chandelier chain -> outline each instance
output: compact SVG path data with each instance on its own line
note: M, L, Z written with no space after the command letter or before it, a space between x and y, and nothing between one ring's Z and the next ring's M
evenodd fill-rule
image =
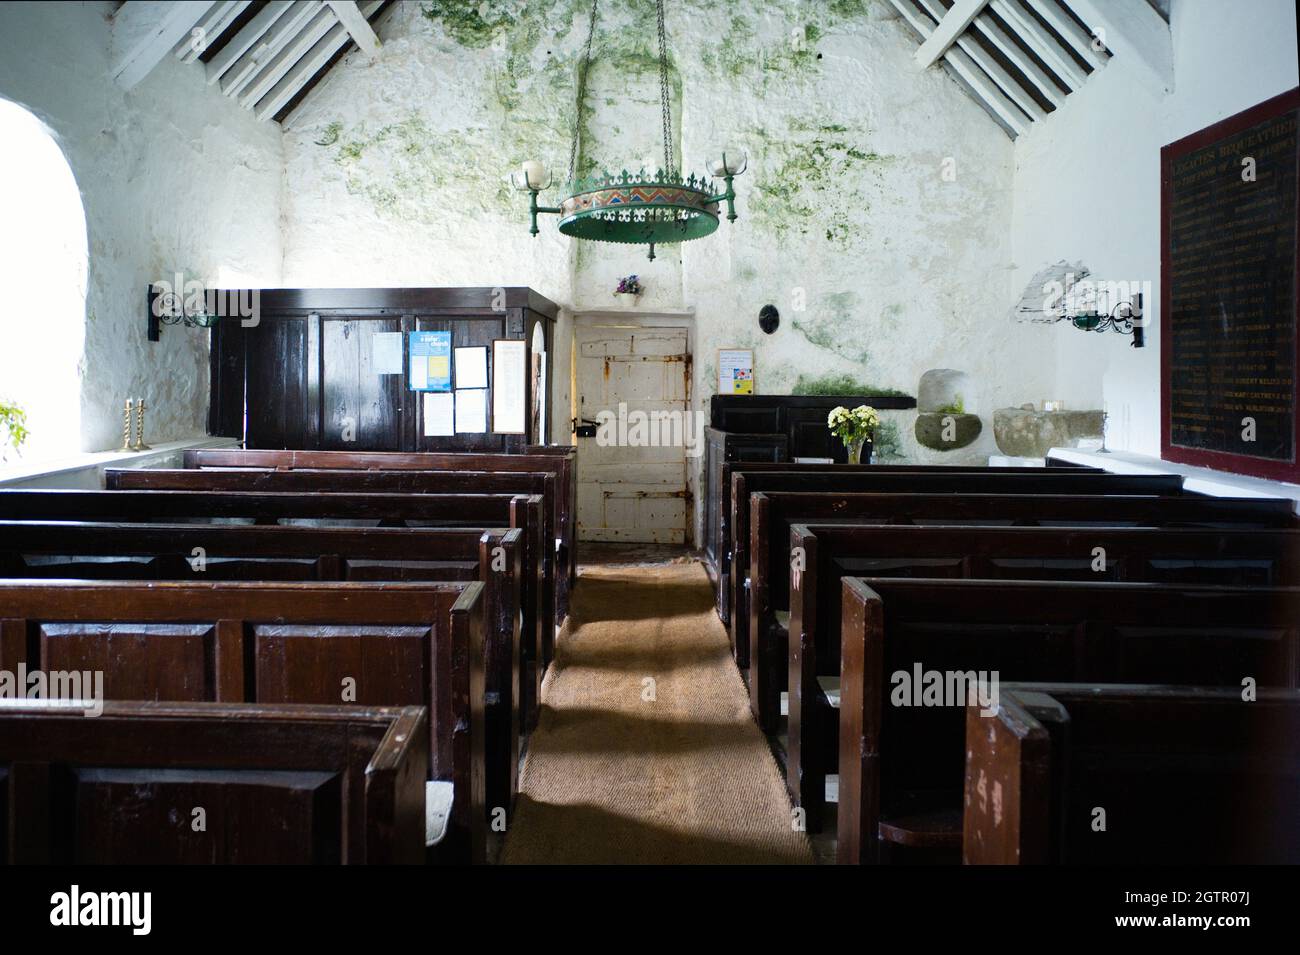
M664 170L666 175L671 177L676 174L672 136L671 99L670 94L664 4L664 0L657 0L658 37L659 49L664 159L665 163Z
M576 109L572 134L568 168L568 182L575 182L578 150L583 109L585 105L587 80L588 76L594 35L596 27L598 0L593 0L591 9L588 34L585 45L583 59L579 68Z

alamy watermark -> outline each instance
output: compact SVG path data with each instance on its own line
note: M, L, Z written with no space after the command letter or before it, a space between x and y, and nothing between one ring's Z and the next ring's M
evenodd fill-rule
M996 715L999 703L999 671L925 670L921 662L915 662L911 670L896 670L891 675L892 690L890 697L891 704L896 707L964 707L968 705L979 705L982 718Z
M0 670L0 700L44 700L58 706L81 711L86 717L93 718L102 715L104 699L104 671L28 670L25 663L20 663L16 671Z
M617 411L606 409L596 414L597 431L596 438L599 447L683 447L688 457L696 458L704 453L704 430L708 423L707 417L689 410L628 410L627 402L620 402Z

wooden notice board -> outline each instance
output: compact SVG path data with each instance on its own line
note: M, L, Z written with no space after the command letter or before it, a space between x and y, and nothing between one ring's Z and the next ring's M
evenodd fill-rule
M1300 419L1297 415L1297 291L1300 155L1297 144L1300 90L1296 88L1162 148L1161 297L1162 452L1165 459L1280 480L1300 480Z

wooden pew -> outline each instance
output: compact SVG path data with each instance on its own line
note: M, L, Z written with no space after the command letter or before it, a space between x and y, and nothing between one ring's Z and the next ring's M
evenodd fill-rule
M1242 689L1157 686L1082 686L1075 684L1003 684L996 713L982 717L978 707L967 707L963 837L963 860L969 864L1214 865L1233 864L1297 864L1300 853L1300 694L1293 690L1259 690L1256 699L1244 702Z
M0 700L0 861L9 864L387 864L424 862L429 721L420 707L301 706L198 703L109 702L95 719L48 701ZM195 807L203 808L205 828L195 828Z
M442 860L484 862L486 846L484 746L484 588L482 583L223 583L39 581L0 580L0 670L102 671L105 699L180 702L357 704L375 706L425 706L429 720L429 776L432 781L453 784L449 829L436 854ZM355 699L344 699L344 689L355 690Z
M521 688L520 530L364 528L356 529L328 527L0 522L0 577L57 579L216 580L483 581L487 629L485 647L485 723L486 797L489 813L499 806L510 813L517 785L522 703L535 705L537 688Z
M787 656L789 697L787 780L793 798L806 809L809 831L819 831L827 768L834 772L838 719L822 687L839 682L841 578L853 576L974 579L1114 581L1252 586L1300 586L1300 530L1099 527L881 526L815 524L794 526L789 536L789 551L800 550L803 569L791 574L789 647ZM1105 513L1106 499L1099 499L1097 513ZM762 676L768 686L777 683L770 674Z
M537 472L496 473L459 471L368 471L333 469L271 471L264 469L233 470L109 469L104 473L108 490L195 490L199 491L292 492L451 494L500 493L542 495L545 502L542 513L545 541L554 541L553 504L555 497L555 475ZM567 577L558 574L554 546L544 547L541 558L548 589L543 596L555 625L542 628L543 663L548 665L553 655L554 632L563 620L558 613L563 591L567 593Z
M750 634L764 632L755 629L754 616L770 619L771 611L788 609L788 528L799 522L993 524L1032 526L1044 521L1076 525L1096 525L1292 527L1300 526L1291 500L1256 498L1212 498L1199 496L1105 495L1106 507L1098 512L1098 494L991 494L829 493L793 491L768 491L750 493L748 566L740 580L740 591L746 595L746 611L751 619L734 650L742 670L751 666Z
M554 523L559 566L567 569L568 586L559 591L557 608L560 620L568 613L568 589L576 583L576 500L577 486L576 447L571 445L540 445L528 447L525 454L416 453L218 449L185 451L184 468L270 468L284 470L303 469L422 470L456 470L498 472L553 472L555 476Z
M1295 688L1300 647L1300 589L1211 587L1155 584L860 578L843 579L839 753L838 858L841 863L889 861L902 851L922 850L956 859L960 852L965 705L895 706L914 697L899 694L916 669L948 675L997 672L999 681L1050 681L1092 683L1175 683L1240 688L1247 677L1261 686Z
M140 491L0 490L0 519L28 519L115 522L179 522L248 521L273 524L286 521L342 521L364 527L369 523L466 526L481 530L504 524L523 531L521 604L524 622L532 621L528 634L521 634L522 661L520 705L526 729L536 725L543 668L539 665L545 635L551 632L552 593L543 576L545 502L541 495L484 494L322 493Z
M717 589L717 607L723 624L730 625L731 527L731 507L732 476L737 470L752 474L771 472L790 473L869 473L878 474L899 472L944 473L1018 473L1031 470L1037 473L1104 473L1099 468L1057 466L1042 468L954 466L932 465L823 464L763 461L729 461L721 463L717 504L711 502L708 511L712 516L705 530L708 541L706 552L716 554L716 565L711 569Z
M750 494L757 491L776 491L952 493L969 494L1135 494L1180 495L1182 478L1176 475L1146 475L1134 476L1081 472L1075 469L1045 473L1043 469L1016 469L1001 472L986 469L952 472L902 471L881 473L751 472L739 468L732 471L731 582L731 641L740 665L749 658L749 602L741 579L743 569L750 567Z

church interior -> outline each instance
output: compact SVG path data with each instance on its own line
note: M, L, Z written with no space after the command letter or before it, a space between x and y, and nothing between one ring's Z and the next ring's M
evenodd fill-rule
M1254 866L1300 863L1300 429L1296 377L1300 85L1294 3L1282 0L135 0L0 3L0 863L17 866L289 864L959 866Z

